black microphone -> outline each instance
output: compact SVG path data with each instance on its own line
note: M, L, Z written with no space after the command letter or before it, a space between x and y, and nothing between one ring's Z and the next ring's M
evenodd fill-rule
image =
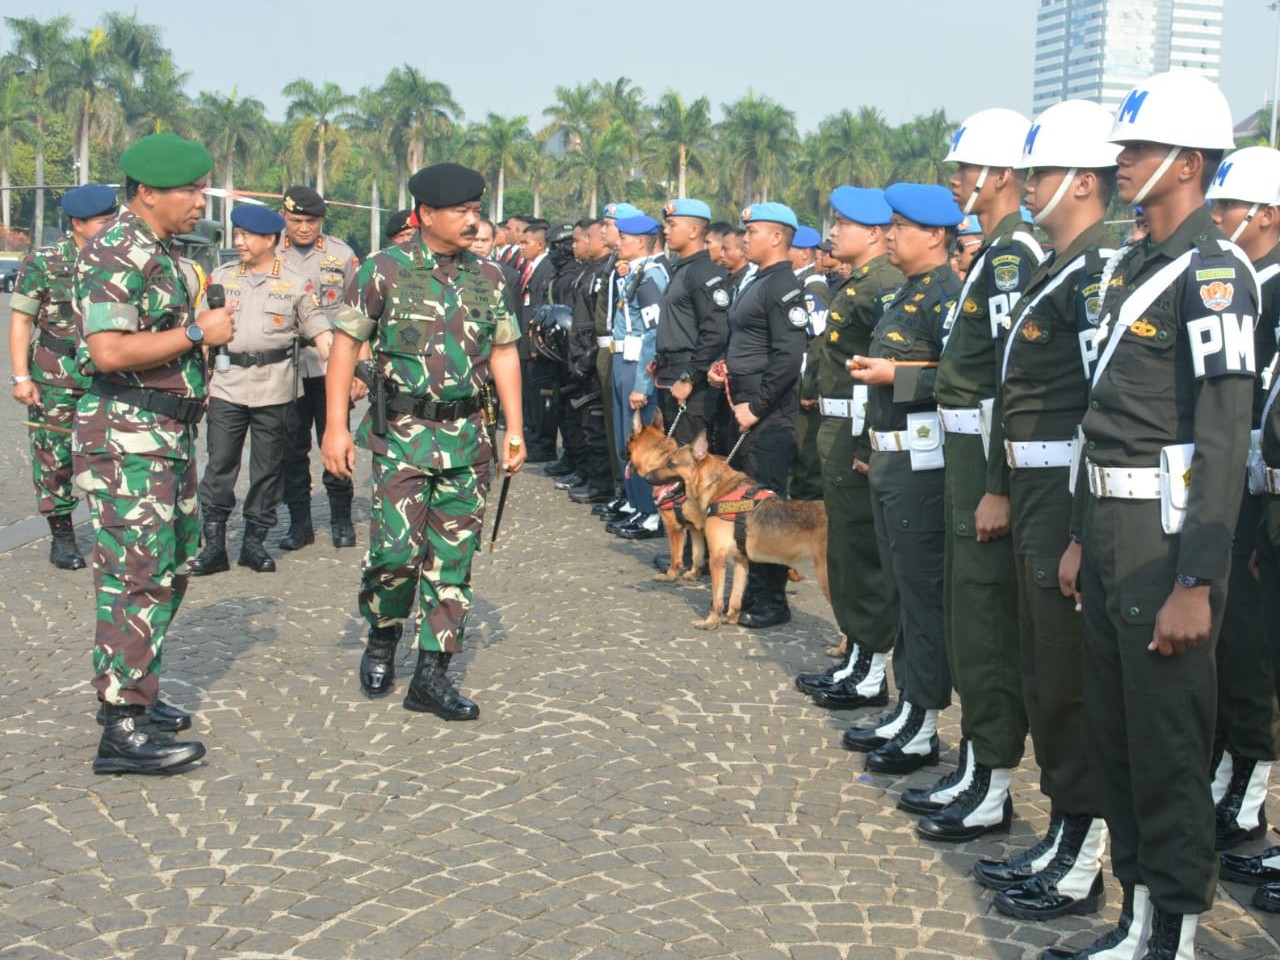
M205 295L206 304L212 309L217 309L226 307L225 288L220 284L213 283L208 286ZM216 348L215 357L215 371L224 373L228 371L231 365L228 348L225 344Z

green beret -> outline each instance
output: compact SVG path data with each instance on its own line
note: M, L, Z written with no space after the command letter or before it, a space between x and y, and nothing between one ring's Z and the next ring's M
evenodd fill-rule
M165 189L192 184L207 175L212 168L212 159L206 148L200 143L182 138L172 133L160 133L144 137L125 150L120 159L120 166L125 175L138 183L160 189Z

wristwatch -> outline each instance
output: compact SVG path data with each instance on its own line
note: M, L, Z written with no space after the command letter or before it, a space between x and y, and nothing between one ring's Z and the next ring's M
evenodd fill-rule
M1188 589L1213 585L1211 580L1183 574L1177 574L1176 579L1177 585Z
M189 323L184 328L185 334L192 344L199 345L204 342L204 331L197 323Z
M18 385L32 380L31 375L11 375L11 381L13 385Z

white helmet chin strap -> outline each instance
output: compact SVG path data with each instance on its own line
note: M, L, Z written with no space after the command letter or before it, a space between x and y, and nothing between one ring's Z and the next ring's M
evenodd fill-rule
M971 212L979 194L984 186L991 167L983 165L974 187L969 197L966 202L962 212L967 217Z
M1232 242L1236 242L1248 226L1260 207L1260 204L1255 202L1250 207L1247 213L1240 223L1235 229L1228 239Z
M1033 217L1033 223L1037 225L1054 210L1064 197L1071 184L1078 173L1078 168L1069 168L1049 202L1037 213Z
M1150 191L1163 177L1167 173L1182 151L1180 146L1172 146L1164 160L1135 196L1129 201L1130 205L1141 205Z

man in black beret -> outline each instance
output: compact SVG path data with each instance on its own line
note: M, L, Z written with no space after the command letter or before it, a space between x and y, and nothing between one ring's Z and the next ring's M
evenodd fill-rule
M411 210L405 209L394 213L389 217L385 229L385 237L388 244L397 245L405 242L417 235L416 227L410 224Z

